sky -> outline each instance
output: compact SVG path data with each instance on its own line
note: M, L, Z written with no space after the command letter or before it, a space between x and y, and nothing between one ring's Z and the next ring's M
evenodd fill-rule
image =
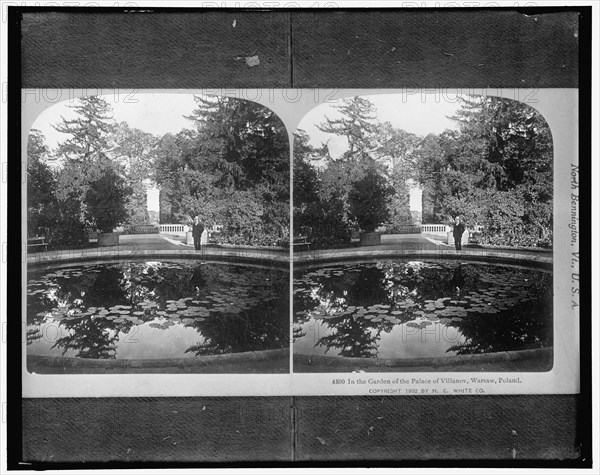
M101 96L112 106L114 119L118 122L126 121L131 127L159 136L168 133L176 133L185 128L191 128L194 124L183 116L190 115L195 108L195 103L192 94L135 93L126 95L109 95ZM379 122L391 122L393 126L418 135L425 135L429 133L439 133L449 128L455 128L456 124L446 117L453 115L458 108L456 95L439 92L435 94L401 94L382 94L365 96L375 105ZM346 139L322 133L315 126L325 121L325 117L335 118L340 116L335 108L336 102L319 105L306 114L298 127L308 132L312 146L319 146L328 139L330 151L334 157L341 155L347 147ZM33 127L40 130L46 138L46 144L52 149L69 137L58 132L51 126L61 123L61 116L71 120L76 115L71 107L76 103L68 100L59 103L45 110L34 122Z
M424 136L430 133L440 133L447 129L456 129L456 123L446 117L453 115L459 107L456 94L438 92L434 94L401 94L384 94L361 96L368 99L375 105L377 119L382 123L388 121L395 127L417 135ZM329 151L334 158L339 157L347 148L347 142L345 138L323 133L315 126L324 122L326 117L333 119L341 117L335 107L341 100L334 103L323 104L311 110L300 122L299 128L306 131L310 139L310 144L317 147L329 140Z
M149 94L137 93L126 95L112 95L101 96L112 106L114 119L118 122L127 122L129 126L156 135L162 135L166 133L176 133L185 128L193 128L193 123L182 116L190 115L195 108L195 103L191 94ZM51 126L61 123L61 116L67 119L71 119L77 116L71 108L76 101L63 101L45 110L35 121L32 127L41 131L46 138L46 143L50 148L54 148L60 143L65 141L69 136L58 132Z

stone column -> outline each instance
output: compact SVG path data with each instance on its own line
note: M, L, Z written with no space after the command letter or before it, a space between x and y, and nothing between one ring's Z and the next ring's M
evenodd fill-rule
M143 182L146 187L147 210L150 222L150 224L159 224L160 208L160 190L155 183L148 179Z
M411 179L406 181L409 188L409 208L414 221L417 222L413 224L418 224L422 223L423 216L422 209L422 199L423 191L415 180Z

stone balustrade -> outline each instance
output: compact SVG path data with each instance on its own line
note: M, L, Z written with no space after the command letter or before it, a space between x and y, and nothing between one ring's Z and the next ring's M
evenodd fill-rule
M438 234L444 234L450 231L452 229L448 226L443 224L422 224L421 227L421 232L423 233Z
M445 234L452 231L452 226L447 225L443 224L421 224L421 233L438 234ZM483 232L484 226L480 225L475 225L471 226L467 226L466 229L471 233L479 233Z
M189 226L182 224L161 224L159 225L160 233L165 234L181 234L185 233L189 231Z

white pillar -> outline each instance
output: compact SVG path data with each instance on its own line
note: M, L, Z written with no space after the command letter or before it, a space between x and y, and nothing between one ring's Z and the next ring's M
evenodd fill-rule
M146 187L147 210L152 222L152 215L156 216L156 222L160 213L160 191L156 184L147 178L143 183Z
M412 215L416 214L419 221L422 222L422 196L423 192L422 189L414 179L408 179L407 182L409 189L409 207Z

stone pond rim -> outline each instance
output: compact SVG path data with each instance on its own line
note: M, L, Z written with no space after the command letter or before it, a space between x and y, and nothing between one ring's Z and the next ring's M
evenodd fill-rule
M260 249L228 247L224 248L208 248L200 252L192 250L140 250L136 249L107 247L100 250L96 248L59 251L31 254L27 256L27 269L50 268L66 265L108 263L150 260L178 261L189 262L193 261L209 263L246 264L264 267L275 267L284 271L289 270L289 249Z
M403 259L437 261L435 260L466 261L482 264L503 264L524 266L543 271L553 271L553 260L552 253L517 251L489 249L462 250L459 254L452 249L426 250L379 249L352 248L354 249L341 249L310 251L301 251L294 254L294 270L314 267L355 263L360 262L371 262L375 260Z
M181 369L212 366L219 364L233 364L243 362L253 362L257 363L280 359L285 359L289 357L289 349L285 348L271 350L253 351L212 355L206 355L182 358L130 359L100 359L36 355L27 355L27 364L29 372L35 372L35 367L39 365L46 367L61 368L79 368L112 369L116 370L126 368L162 368L177 367Z
M52 267L63 264L139 260L147 259L184 260L210 261L245 264L255 264L289 270L290 257L288 249L282 248L273 249L228 247L224 248L208 248L199 253L193 250L144 250L108 247L100 249L89 249L58 251L31 254L27 256L27 264L29 268L48 266ZM552 270L553 260L551 252L530 252L519 250L475 249L463 250L460 254L451 249L426 250L400 249L380 249L360 247L359 248L304 251L295 252L293 258L294 266L298 268L319 264L352 262L369 259L404 259L459 260L489 263L524 265L542 270Z
M437 357L399 358L369 358L334 356L313 355L294 353L294 365L317 368L316 367L324 368L323 373L328 369L335 371L335 367L372 368L388 368L399 371L404 370L409 371L414 368L428 367L432 372L439 371L451 371L454 367L458 372L462 366L475 365L521 364L537 360L542 367L536 371L543 372L550 371L553 366L553 347L532 349L467 355L457 355Z

